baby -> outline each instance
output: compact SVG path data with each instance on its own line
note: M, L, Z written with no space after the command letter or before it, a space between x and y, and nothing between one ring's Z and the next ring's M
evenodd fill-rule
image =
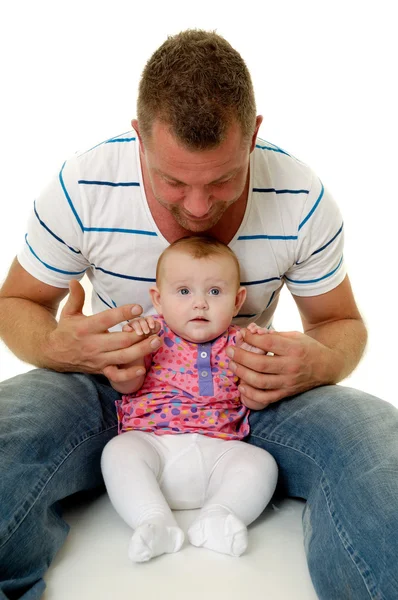
M261 514L272 496L277 483L277 466L271 455L259 448L241 441L249 434L248 409L240 402L237 377L228 368L227 346L243 343L238 327L231 325L232 318L237 315L246 297L246 289L240 286L239 262L229 247L211 238L189 237L174 242L160 255L156 275L156 285L150 289L151 300L159 316L135 319L123 328L145 336L154 332L156 319L160 321L163 346L140 363L147 373L128 382L110 384L124 395L117 405L120 435L112 439L104 449L101 462L104 479L113 507L134 531L129 548L129 558L135 562L142 562L164 553L178 552L184 541L184 535L170 510L202 508L187 532L191 544L234 556L240 556L247 548L247 526ZM252 332L267 333L252 323L249 327Z

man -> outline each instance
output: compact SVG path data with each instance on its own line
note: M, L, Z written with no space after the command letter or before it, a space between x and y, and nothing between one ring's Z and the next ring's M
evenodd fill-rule
M161 251L174 240L193 233L211 235L230 245L239 258L248 296L236 322L244 325L249 319L270 327L281 287L286 284L294 297L302 319L304 332L271 333L265 336L245 335L248 343L261 347L269 355L258 355L230 347L230 367L241 380L241 400L251 409L251 434L247 441L268 450L278 460L281 487L286 494L307 499L303 522L308 565L317 594L321 599L364 598L394 599L398 594L397 572L398 420L396 408L363 392L334 385L355 369L366 343L366 331L356 305L342 259L343 229L340 213L326 189L310 169L275 146L256 137L263 118L257 116L250 76L240 55L219 35L191 30L168 39L148 61L141 80L134 131L109 140L67 161L36 202L23 249L12 265L0 295L1 336L17 356L40 368L0 384L1 404L0 430L2 453L1 475L3 516L0 546L1 598L39 598L44 588L43 573L68 533L60 514L58 501L74 492L101 485L100 456L103 447L117 432L114 402L119 396L106 380L123 381L137 375L137 367L126 366L162 343L155 334L145 339L121 331L121 323L151 309L148 290L155 277L155 263ZM82 315L84 292L78 281L86 271L93 285L93 316ZM69 297L57 323L55 313L69 286Z

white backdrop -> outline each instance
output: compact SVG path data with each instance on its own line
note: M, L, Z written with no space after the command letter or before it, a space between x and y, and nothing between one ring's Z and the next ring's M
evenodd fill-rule
M347 383L382 397L398 406L395 384L397 324L395 313L395 241L398 187L392 176L398 162L396 146L397 128L396 58L398 54L393 1L366 2L270 1L230 3L228 10L214 1L182 2L59 1L2 3L0 11L1 79L1 194L0 280L4 279L12 259L23 243L27 215L36 194L69 155L130 128L130 119L134 117L138 81L147 58L169 35L189 27L215 29L239 50L252 72L259 114L265 115L260 134L312 166L340 203L345 219L346 243L345 257L356 297L370 332L368 349L362 363ZM285 330L301 327L291 299L285 294L277 315L276 327ZM28 369L0 344L0 380Z

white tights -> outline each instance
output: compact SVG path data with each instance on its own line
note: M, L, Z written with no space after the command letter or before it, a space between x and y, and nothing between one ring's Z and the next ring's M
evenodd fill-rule
M265 451L241 441L227 441L199 434L158 435L135 430L126 432L112 439L104 449L101 461L102 471L109 496L115 509L128 525L135 530L129 546L129 557L136 562L143 562L161 554L178 551L183 544L184 536L170 509L188 509L201 508L198 516L188 530L188 538L192 544L235 556L242 554L247 546L247 526L261 514L273 494L277 480L277 466L272 456Z

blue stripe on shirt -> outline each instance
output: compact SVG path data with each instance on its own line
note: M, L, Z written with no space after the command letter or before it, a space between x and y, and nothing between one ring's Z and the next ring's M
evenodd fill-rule
M26 234L25 237L26 244L27 244L31 252L40 263L50 270L60 273L68 275L78 275L83 274L86 272L86 268L82 271L76 272L62 270L54 267L45 262L39 258L39 257L30 245L27 238L29 234Z
M310 218L317 208L323 196L324 192L324 187L322 183L321 181L321 191L314 205L308 214L300 224L298 230L299 231Z
M267 283L271 281L280 281L281 278L279 277L272 277L272 278L261 280L246 282L241 282L242 287L243 286L246 286L262 284Z
M84 231L90 231L107 232L126 233L151 236L157 237L157 236L156 232L152 232L144 230L138 230L118 228L109 228L89 227L84 227Z
M288 156L290 156L288 153L281 149L277 147L265 146L261 146L257 144L256 145L255 147L262 150L267 150L276 152L284 154Z
M118 228L92 227L85 227L82 222L74 206L70 196L67 191L63 178L63 170L65 166L66 160L63 165L59 174L59 178L64 194L73 213L80 227L83 232L87 231L108 232L125 233L141 235L145 235L157 237L157 233L152 231ZM120 184L112 184L108 182L102 182L103 184L110 185L139 185L138 183ZM94 183L99 183L97 182L91 182Z
M343 223L337 233L332 237L330 241L329 241L323 246L312 253L309 258L321 252L327 248L342 232L344 223ZM297 265L300 265L304 263L304 262L309 259L305 259L304 261L294 263Z
M59 179L63 190L70 207L82 231L84 232L84 227L82 222L78 214L68 193L65 186L63 179L63 175L62 175L66 162L66 160L63 165L59 174Z
M288 189L284 189L278 190L274 188L253 188L252 190L253 192L262 193L271 193L273 192L277 194L308 194L309 190L300 189L296 190Z
M105 144L112 143L120 142L124 143L134 141L136 141L136 137L132 137L130 138L113 138L108 140L104 142Z
M343 260L343 256L342 256L336 268L330 272L323 276L319 278L310 280L294 280L287 277L286 275L284 276L286 280L292 283L305 285L306 284L310 284L318 282L323 280L331 276L341 267Z
M130 130L120 134L114 138L111 138L103 141L99 143L87 150L83 152L79 155L79 158L84 155L91 151L100 146L108 143L112 143L114 141L119 141L119 140L121 135L125 135L129 133L130 133L131 130ZM120 141L127 142L134 141L137 139L134 137L130 138L125 138L120 140Z
M58 241L66 246L73 252L77 254L81 254L81 252L71 247L52 231L40 218L36 208L36 203L34 200L34 212L39 222L42 226L45 229Z
M117 307L116 303L112 300L111 301L113 305L113 306L111 305L102 298L98 292L96 292L96 294L101 301L107 306L112 309L112 308Z
M276 292L276 290L274 290L266 307L266 309L269 307L272 302Z
M101 267L97 267L94 263L91 263L91 266L95 268L97 270L101 271L106 274L116 277L124 279L154 283L156 283L156 278L147 278L135 276L132 276L124 274L113 272L105 269Z
M116 187L122 186L123 187L136 186L140 186L140 182L117 182L103 181L91 180L93 181L87 180L78 180L79 185L80 184L93 185L103 185L107 186Z
M247 235L243 236L239 236L236 241L243 240L250 240L261 239L280 240L297 240L298 236L296 235L292 236L270 235Z

